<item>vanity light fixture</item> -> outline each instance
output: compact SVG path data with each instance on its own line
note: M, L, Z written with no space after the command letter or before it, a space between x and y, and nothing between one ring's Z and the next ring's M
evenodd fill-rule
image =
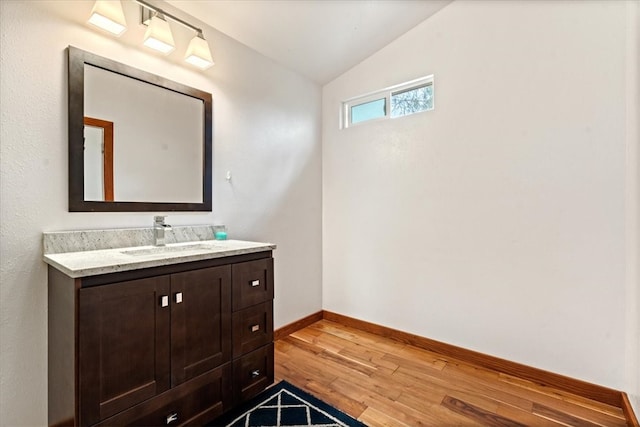
M167 55L175 49L175 44L169 23L167 19L175 22L196 32L196 34L188 45L184 59L188 63L202 70L208 69L214 64L209 45L203 36L203 30L143 0L132 0L141 6L141 20L143 24L148 26L143 39L143 44L148 47ZM88 22L117 36L121 35L127 28L122 5L120 0L96 0Z
M92 10L91 15L88 21L91 24L118 36L122 35L126 29L126 22L121 2L120 0L97 0Z
M150 4L143 0L133 0L141 6L141 14L143 23L150 25L147 34L149 34L154 23L154 19L157 17L167 18L175 22L196 32L196 34L189 44L184 58L186 62L203 70L207 69L214 65L210 49L201 29L157 7ZM164 20L168 32L170 35L170 30L168 26L168 22ZM145 44L147 45L148 38L145 34ZM149 21L150 12L154 13ZM171 43L166 43L173 45L173 40L171 37Z
M169 25L162 12L156 11L151 19L145 34L143 44L148 47L158 51L166 55L173 51L175 48L174 40Z
M185 61L203 70L207 69L214 65L209 46L204 37L201 31L198 31L196 35L190 42L185 55Z

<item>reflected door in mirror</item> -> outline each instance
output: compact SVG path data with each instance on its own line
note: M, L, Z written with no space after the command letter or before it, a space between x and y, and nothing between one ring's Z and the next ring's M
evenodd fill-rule
M84 117L84 200L91 201L114 201L113 188L113 123L108 121L98 119L89 117Z

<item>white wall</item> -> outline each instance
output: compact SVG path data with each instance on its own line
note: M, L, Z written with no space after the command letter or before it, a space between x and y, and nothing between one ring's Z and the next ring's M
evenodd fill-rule
M625 389L625 337L638 332L638 325L625 320L625 208L626 2L456 1L323 88L323 308L329 310L617 389ZM435 77L435 111L338 130L341 100L433 73Z
M0 424L15 426L45 425L47 421L47 273L42 259L41 236L42 231L151 226L153 213L69 213L67 201L67 123L66 46L72 45L214 94L214 184L213 213L169 213L170 225L225 223L231 237L277 243L275 319L276 328L321 309L321 158L320 137L321 91L318 86L206 26L205 34L211 44L216 66L203 73L191 70L181 59L191 34L175 26L176 53L167 58L149 53L139 44L144 30L136 24L138 7L132 2L124 2L130 27L120 40L93 30L84 24L94 2L64 1L0 1L0 121L0 230ZM227 169L234 175L230 184L224 179Z
M627 88L626 130L627 154L626 174L627 180L627 202L626 206L627 224L627 263L626 320L626 376L625 390L628 394L636 415L640 417L640 3L636 1L628 1L627 6L626 44L627 54L626 80Z

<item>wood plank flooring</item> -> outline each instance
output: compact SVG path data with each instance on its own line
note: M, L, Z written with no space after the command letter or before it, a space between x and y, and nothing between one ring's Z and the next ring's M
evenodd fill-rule
M284 379L333 405L370 426L582 426L626 426L625 419L621 409L565 392L546 387L502 373L486 369L386 338L325 320L324 319L275 342L275 381Z

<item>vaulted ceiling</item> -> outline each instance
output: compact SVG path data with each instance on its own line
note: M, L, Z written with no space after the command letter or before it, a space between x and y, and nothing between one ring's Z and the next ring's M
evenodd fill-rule
M451 2L451 0L168 0L172 5L196 17L220 31L281 64L304 75L320 84L325 84L346 71L423 21Z

